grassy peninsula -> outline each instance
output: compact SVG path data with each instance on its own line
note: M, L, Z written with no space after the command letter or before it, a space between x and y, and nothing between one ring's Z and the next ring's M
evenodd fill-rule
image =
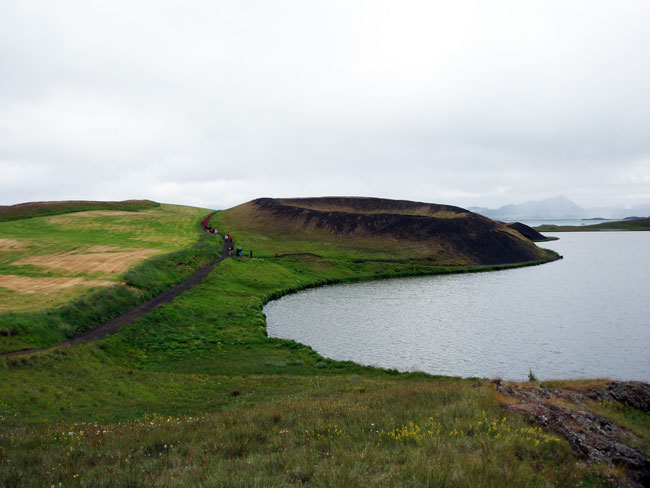
M606 231L646 231L650 230L650 218L641 218L637 219L634 219L611 222L605 222L596 224L577 226L564 226L548 224L535 227L535 230L539 232L583 232Z
M0 487L8 486L429 486L614 486L623 469L602 463L586 464L577 457L563 438L501 408L506 399L490 382L476 388L476 380L383 370L323 358L308 347L289 341L267 338L262 306L270 299L298 289L336 282L408 275L488 270L543 262L558 256L540 249L510 229L453 207L447 208L379 203L373 211L353 207L356 202L316 201L303 202L263 199L214 214L211 223L222 232L231 232L246 257L222 261L204 282L115 334L95 343L16 357L0 357ZM206 211L165 205L159 214L145 209L147 225L165 232L152 231L145 246L152 248L158 243L162 252L115 275L111 294L124 287L139 295L154 294L156 287L175 282L212 257L222 244L217 236L200 232L197 221ZM30 344L48 344L65 331L49 336L33 325L51 314L64 322L82 312L68 311L96 293L91 289L38 311L38 307L1 313L0 342L5 352ZM632 429L642 450L650 449L648 414L613 403L594 402L590 407ZM127 225L113 230L108 245L133 248L135 230ZM26 227L0 227L0 239L19 240L38 218L14 223ZM82 249L97 244L77 228L64 239ZM87 213L84 218L86 229L104 225L117 215ZM458 245L444 234L474 231L476 236ZM34 263L24 273L47 273ZM8 323L24 324L9 331ZM13 266L8 259L2 272Z

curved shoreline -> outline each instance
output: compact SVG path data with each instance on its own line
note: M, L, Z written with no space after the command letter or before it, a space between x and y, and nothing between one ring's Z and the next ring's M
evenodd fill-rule
M270 302L291 294L297 293L304 290L316 288L324 286L353 283L360 283L402 278L431 276L453 274L476 273L497 271L536 266L551 263L562 259L564 257L554 252L555 256L551 259L503 265L489 265L477 267L470 267L454 269L441 267L431 271L388 273L381 273L371 277L328 278L296 287L292 287L269 293L265 298L259 310L261 310Z
M607 377L617 380L650 381L644 348L648 341L643 329L647 284L643 255L649 235L591 236L574 234L551 248L567 258L553 266L488 275L435 276L389 282L310 290L278 302L265 302L268 336L295 340L312 348L327 358L404 371L422 371L430 374L469 377L500 377L510 380L524 380L531 369L542 379ZM369 264L359 267L347 265L344 269L399 271L417 268L408 264L397 267ZM613 336L608 331L611 323L626 333ZM618 287L602 287L609 280ZM421 344L416 337L426 338Z
M144 302L109 320L66 340L50 346L0 353L0 357L14 357L49 351L61 347L94 342L114 333L162 305L170 302L179 295L199 284L208 276L215 266L230 256L228 244L223 236L224 246L220 257L209 262L198 270L187 279L175 285L158 295ZM304 290L323 286L348 283L358 283L398 278L484 272L495 271L546 264L564 258L560 255L553 252L548 259L528 262L502 265L490 265L452 269L440 267L430 271L424 271L393 273L383 273L370 277L328 278L303 285L299 287L285 289L273 292L266 296L260 307L260 312L271 301ZM266 332L266 321L265 317L265 334ZM213 217L214 212L208 215Z

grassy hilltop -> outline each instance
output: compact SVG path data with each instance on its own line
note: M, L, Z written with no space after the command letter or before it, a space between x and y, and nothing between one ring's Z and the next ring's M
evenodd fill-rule
M225 211L222 217L227 224L244 233L247 243L265 253L276 251L295 252L301 250L324 256L358 256L363 258L424 259L439 265L496 265L545 260L549 256L517 232L497 222L458 207L374 198L326 197L324 198L279 199L261 198Z
M0 221L6 221L27 219L38 217L63 214L76 212L106 210L115 211L136 211L159 207L160 204L147 200L128 200L119 202L85 201L65 201L43 202L30 202L7 206L0 206Z
M475 380L401 373L328 360L302 344L267 337L261 306L268 300L293 290L333 282L419 274L487 270L522 263L512 256L493 260L496 247L532 258L521 260L536 263L555 258L506 228L453 207L375 200L376 212L360 201L271 201L264 199L214 214L211 223L221 231L232 232L245 257L223 261L203 283L116 333L96 343L17 357L0 357L0 486L296 486L577 486L610 486L623 469L601 464L585 464L572 453L566 441L527 422L522 416L504 411L501 404L509 401L488 384L474 388ZM130 263L126 270L111 277L118 285L105 290L136 289L138 296L151 295L155 283L173 283L214 257L220 238L199 231L197 223L205 210L164 205L159 211L145 210L151 230L145 247L161 251L148 260ZM0 333L3 350L17 349L26 344L50 344L50 337L29 327L33 319L45 316L92 325L82 318L79 305L95 292L90 289L44 310L2 312L1 332L12 322L24 324L10 333ZM142 223L114 225L109 243L96 243L80 230L104 226L125 215L88 213L64 241L77 250L100 244L132 249ZM650 449L647 414L613 404L593 404L592 408L634 430L643 449ZM18 240L33 226L31 221L15 221L12 228L0 227L0 238ZM458 246L442 237L455 226L466 230L469 242ZM410 224L407 235L395 231L401 218ZM46 240L47 232L33 241Z

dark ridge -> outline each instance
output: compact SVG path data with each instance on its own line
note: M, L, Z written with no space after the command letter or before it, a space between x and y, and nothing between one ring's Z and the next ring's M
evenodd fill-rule
M254 201L269 200L273 200L286 205L324 211L325 210L337 208L349 213L363 213L365 214L373 212L405 214L410 215L431 215L441 212L446 212L456 214L468 213L468 210L455 206L425 203L402 200L394 200L378 198L364 197L317 197L313 198L275 199L262 198Z
M478 264L509 264L541 260L543 254L537 247L499 223L458 207L412 202L381 199L344 197L326 197L328 198L281 199L261 198L251 202L259 216L271 218L279 230L286 232L305 230L311 227L331 233L338 238L389 237L401 240L420 242L429 241L442 247L450 255L462 256ZM410 215L408 211L426 212L431 215ZM454 215L442 217L435 216L439 211ZM342 210L318 210L317 207L338 208Z
M638 381L631 381L625 382L615 381L604 387L598 388L591 390L590 395L592 399L604 401L616 401L623 405L630 406L646 413L650 414L650 384Z
M97 210L106 210L137 211L151 208L160 207L159 203L148 200L126 200L124 201L59 201L37 202L30 202L7 206L0 206L0 221L7 221L24 219L45 216L58 215L67 213Z
M620 486L641 488L650 486L650 456L637 447L628 443L633 437L608 419L588 411L583 407L588 399L620 402L621 406L636 408L648 412L650 385L640 382L616 382L607 387L594 389L585 393L537 386L532 387L498 383L495 390L513 400L503 404L504 408L521 414L545 429L550 429L565 437L574 452L588 462L599 462L623 468ZM630 405L629 400L637 403Z
M543 235L531 227L525 224L518 222L513 222L511 223L506 223L505 225L510 228L517 231L526 238L534 242L542 242L552 240L556 240Z

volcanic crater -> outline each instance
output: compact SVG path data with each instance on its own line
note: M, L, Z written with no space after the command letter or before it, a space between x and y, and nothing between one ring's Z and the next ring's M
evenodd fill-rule
M231 209L239 222L248 230L273 237L273 235L291 235L296 239L334 241L345 243L358 242L387 241L398 247L402 244L409 249L417 249L418 257L430 257L443 264L447 262L460 262L466 264L491 265L509 264L548 260L548 254L517 232L500 223L459 207L401 200L361 197L321 197L284 199L260 198Z

